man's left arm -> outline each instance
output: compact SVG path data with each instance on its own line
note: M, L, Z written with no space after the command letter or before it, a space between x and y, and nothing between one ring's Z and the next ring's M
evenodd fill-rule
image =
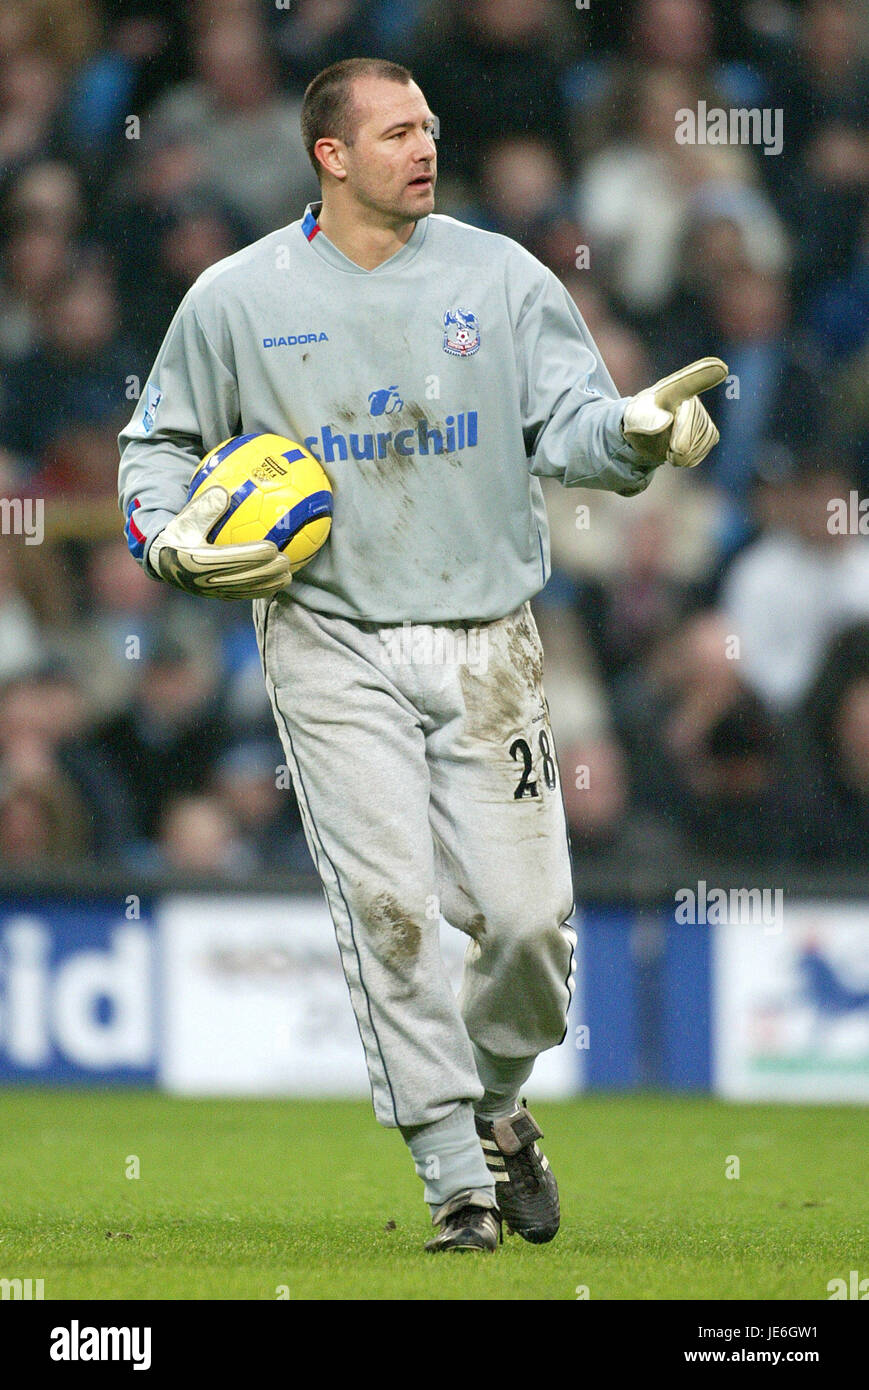
M718 440L718 433L697 394L724 380L728 369L718 358L705 358L632 397L621 397L574 302L552 272L545 271L527 298L516 327L516 350L522 385L523 426L531 473L559 478L565 485L601 489L629 496L645 490L655 469L666 461L682 468L698 464Z

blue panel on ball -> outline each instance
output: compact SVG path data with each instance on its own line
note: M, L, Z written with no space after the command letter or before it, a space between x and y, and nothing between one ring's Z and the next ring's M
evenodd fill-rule
M236 437L226 443L205 463L198 469L191 480L188 490L188 501L202 483L220 463L237 449L257 437L257 431Z
M332 516L333 504L332 492L320 491L310 495L282 516L266 535L265 539L274 542L280 550L284 549L303 527L316 519L326 516Z
M207 534L207 542L214 543L229 520L241 505L257 488L256 483L248 478L232 495L227 509Z

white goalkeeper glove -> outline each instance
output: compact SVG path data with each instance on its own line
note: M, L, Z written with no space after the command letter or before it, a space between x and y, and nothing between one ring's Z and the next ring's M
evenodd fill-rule
M148 563L161 578L191 593L227 599L249 599L271 597L291 581L290 561L271 541L219 546L207 541L208 532L227 509L230 497L225 488L215 485L188 503L154 539L148 553Z
M702 461L719 440L719 433L697 395L719 384L727 377L727 365L718 358L705 357L664 378L629 400L624 412L622 430L625 439L643 459L651 463L669 462L676 467L694 467Z

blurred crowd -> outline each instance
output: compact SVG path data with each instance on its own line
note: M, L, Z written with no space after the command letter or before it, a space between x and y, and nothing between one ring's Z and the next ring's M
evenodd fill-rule
M547 655L546 680L576 860L659 861L665 855L865 867L869 830L869 263L866 9L855 0L588 0L112 0L4 0L0 12L0 500L0 869L92 861L146 872L219 873L240 879L267 869L309 871L307 848L268 707L247 606L199 602L148 579L126 553L116 499L117 431L128 420L178 300L207 265L299 215L318 190L298 133L301 96L314 73L337 58L373 53L409 64L440 121L438 210L516 238L556 272L581 310L623 395L701 354L722 356L732 377L708 399L722 443L696 474L664 468L638 499L548 486L554 575L535 605ZM677 143L676 113L697 107L781 110L783 147ZM12 500L44 500L44 539L21 535Z

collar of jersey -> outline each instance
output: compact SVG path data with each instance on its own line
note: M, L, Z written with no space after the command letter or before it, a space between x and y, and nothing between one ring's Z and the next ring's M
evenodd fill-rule
M405 265L417 255L425 240L428 218L424 218L417 222L409 239L397 252L372 270L366 270L344 255L327 237L319 227L318 218L323 202L316 202L308 205L299 226L311 249L330 265L345 272L366 276L374 276L390 272Z

